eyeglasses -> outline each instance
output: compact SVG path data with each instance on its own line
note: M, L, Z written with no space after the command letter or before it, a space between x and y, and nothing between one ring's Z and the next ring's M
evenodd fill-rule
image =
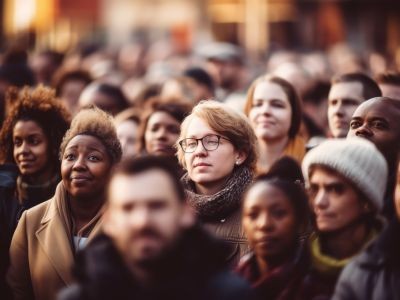
M198 143L200 140L205 150L210 151L216 150L219 146L220 142L220 139L224 139L229 141L230 140L226 138L219 135L211 134L209 134L200 139L192 138L187 138L180 141L179 144L184 152L187 153L193 153L196 149L198 145Z

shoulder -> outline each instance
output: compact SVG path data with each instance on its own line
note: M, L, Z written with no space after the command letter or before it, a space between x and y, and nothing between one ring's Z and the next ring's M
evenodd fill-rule
M250 286L245 280L241 278L237 275L231 272L224 271L218 273L213 277L211 279L207 287L207 291L210 291L210 299L222 299L220 300L229 299L233 300L240 299L255 299L255 295Z

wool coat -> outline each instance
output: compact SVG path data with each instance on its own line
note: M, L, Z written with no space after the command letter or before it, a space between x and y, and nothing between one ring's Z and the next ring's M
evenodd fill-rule
M7 281L11 288L15 300L24 299L35 299L46 300L54 299L60 289L72 283L72 275L71 270L75 256L70 235L65 228L63 218L57 208L56 200L57 192L53 198L24 212L19 222L13 237L10 249L10 266L7 276ZM96 223L88 238L91 239L100 231L100 222Z

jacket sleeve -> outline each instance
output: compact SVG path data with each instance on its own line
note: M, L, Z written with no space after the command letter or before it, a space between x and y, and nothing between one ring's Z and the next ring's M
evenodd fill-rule
M360 299L359 291L367 287L362 286L364 281L359 279L362 274L362 270L360 270L358 264L354 261L348 264L343 270L336 284L334 294L331 300L355 300Z
M22 216L19 222L15 232L12 239L10 250L10 266L7 275L7 280L10 287L15 300L24 299L34 299L32 286L31 283L29 263L28 254L28 245L27 222L27 212L25 211Z

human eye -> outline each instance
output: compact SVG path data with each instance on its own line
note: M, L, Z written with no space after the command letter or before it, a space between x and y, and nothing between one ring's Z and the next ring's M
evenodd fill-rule
M65 153L63 159L69 161L70 161L74 160L76 156L74 155L76 154L70 153Z
M350 123L350 128L352 129L356 129L360 127L361 126L361 122L357 120L352 120Z
M345 190L345 186L342 184L333 184L328 186L327 187L327 192L335 195L339 195L343 194Z
M100 156L92 154L88 156L88 160L93 162L97 162L102 160L101 159Z
M372 127L379 129L387 129L388 127L387 123L381 120L376 120L372 122Z
M307 192L310 197L314 197L318 192L319 189L317 185L316 184L312 184L307 188Z
M263 101L259 100L254 100L252 103L252 107L261 107L263 105Z
M159 126L158 125L154 125L150 127L150 131L153 132L157 132L159 130Z
M284 102L283 102L279 100L274 100L271 102L271 106L278 108L284 108L286 107Z
M33 136L29 138L28 142L32 145L37 145L41 143L41 139L40 138L36 136Z
M22 145L22 139L18 138L15 138L13 142L14 144L14 146L18 147Z
M197 140L189 138L182 140L182 146L187 149L190 150L192 150L196 148L197 144Z
M204 136L204 140L206 144L210 146L214 146L219 144L219 140L218 136L214 135L209 135L205 137Z
M246 215L250 220L256 220L259 214L258 211L254 210L251 210L247 212Z
M278 219L280 219L284 217L288 214L287 210L282 208L276 208L272 210L271 213L272 216Z

